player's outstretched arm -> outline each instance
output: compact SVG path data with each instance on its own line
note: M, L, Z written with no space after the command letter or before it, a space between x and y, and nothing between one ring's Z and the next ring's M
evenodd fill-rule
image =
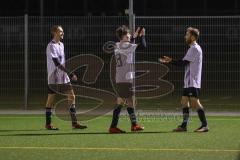
M143 27L138 27L135 33L134 34L132 40L131 38L131 42L132 42L136 41L134 42L139 46L143 48L146 48L146 44L145 33L145 28Z
M159 58L159 61L162 63L167 64L171 63L173 59L172 58L167 56L162 56L164 57Z
M164 56L160 58L159 59L160 62L166 64L170 64L168 63L178 66L185 66L189 64L190 62L186 60L175 60L170 57L166 56Z
M176 66L182 66L183 67L189 64L190 62L186 60L172 60L172 64Z

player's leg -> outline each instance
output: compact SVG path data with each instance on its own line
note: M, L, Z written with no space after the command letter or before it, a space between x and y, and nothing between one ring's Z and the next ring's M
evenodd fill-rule
M75 96L74 92L72 88L67 88L65 91L66 95L67 94L69 109L70 117L71 115L72 127L75 129L83 129L87 128L87 126L79 124L77 120L76 110L75 103L76 99L75 101Z
M121 110L126 100L123 98L125 93L124 88L124 84L120 83L117 83L116 86L116 88L118 96L116 100L116 104L115 104L113 112L112 121L109 129L109 133L124 133L126 132L122 130L117 127L118 123Z
M187 125L189 121L189 95L191 94L189 88L183 88L183 93L181 99L181 104L183 116L183 120L182 124L177 127L177 128L172 131L176 132L183 132L187 131Z
M110 128L116 128L118 124L119 118L120 113L123 105L124 105L124 99L123 99L119 97L118 96L116 104L114 108L113 113L112 122Z
M135 111L135 107L136 101L135 96L133 96L131 97L126 99L127 104L128 108L127 106L127 111L129 115L129 117L131 121L131 131L139 131L144 130L144 127L139 125L137 122L137 117Z
M195 108L196 108L198 115L199 118L201 122L201 126L197 129L196 128L195 132L205 132L209 131L207 121L205 114L205 112L202 105L197 97L190 97L190 105Z
M52 124L52 112L54 105L55 96L56 94L51 91L49 91L49 92L46 104L46 114L45 112L46 118L46 123L45 125L46 129L51 130L58 130L58 128L54 127Z
M183 121L181 125L181 127L186 128L187 128L187 125L189 121L189 107L190 109L189 102L189 97L185 96L182 96L181 101L182 110L183 116Z
M118 123L121 110L125 102L125 99L124 99L120 97L118 97L116 101L116 104L113 111L112 121L109 129L109 133L124 133L126 132L122 130L117 127Z
M181 104L183 116L183 121L181 125L180 125L175 129L172 131L178 132L182 132L187 131L187 125L189 121L189 97L185 95L187 94L185 93L184 93L181 99ZM184 92L186 92L185 90Z

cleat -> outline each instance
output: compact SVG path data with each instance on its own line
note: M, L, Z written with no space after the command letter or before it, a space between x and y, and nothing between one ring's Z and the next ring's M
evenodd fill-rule
M58 128L53 126L52 124L47 124L49 125L45 125L45 128L48 130L60 130Z
M210 129L206 126L207 127L202 126L200 127L193 132L208 132L209 130Z
M137 124L136 125L132 125L131 127L131 131L135 132L144 130L144 127Z
M122 133L126 133L126 131L124 131L116 127L112 127L114 128L109 128L109 133L113 134Z
M187 130L187 128L186 127L178 126L177 128L172 131L175 132L186 132Z
M73 129L86 129L88 127L86 125L82 125L78 123L73 123L72 125Z

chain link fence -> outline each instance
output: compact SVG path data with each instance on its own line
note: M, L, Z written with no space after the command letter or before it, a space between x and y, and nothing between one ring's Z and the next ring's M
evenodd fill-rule
M64 42L65 47L66 59L74 56L86 54L94 55L100 58L104 61L104 67L95 84L89 86L112 91L110 79L110 60L112 55L103 51L104 44L109 41L116 41L115 31L118 26L124 24L128 24L128 17L35 17L29 16L27 19L28 24L26 24L26 17L8 17L0 17L0 73L1 77L0 82L0 108L17 109L23 109L27 99L29 109L44 108L47 95L46 53L46 46L51 39L50 30L51 26L57 24L62 25L65 33ZM203 62L202 93L204 102L210 106L229 105L239 106L240 78L240 17L135 17L136 26L144 26L146 30L147 49L143 50L138 50L136 54L136 62L145 61L157 62L160 56L167 55L177 58L182 58L187 50L187 46L184 42L184 36L186 28L190 26L199 28L201 36L199 42L203 49ZM163 79L173 83L175 90L171 94L158 98L149 101L149 105L154 102L160 106L164 106L168 105L175 107L182 91L184 70L183 68L177 68L173 66L169 66L169 73ZM79 78L79 84L84 84L81 80L85 72L85 68L81 68L76 71ZM27 51L24 45L26 45L26 37L27 35ZM163 99L167 100L162 103ZM141 107L141 100L139 104Z

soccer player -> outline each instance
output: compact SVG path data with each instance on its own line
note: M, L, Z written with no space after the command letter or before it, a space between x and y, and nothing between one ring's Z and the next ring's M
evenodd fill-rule
M140 126L137 122L134 105L135 103L135 98L133 94L133 79L135 75L134 72L134 61L133 57L136 49L139 45L143 47L146 47L145 35L145 29L142 27L138 27L137 31L134 34L132 38L131 37L130 31L127 26L123 25L116 30L116 34L117 38L121 41L116 43L116 47L114 51L116 63L116 88L118 96L117 98L116 105L113 111L112 123L109 129L109 133L124 133L126 132L118 128L117 127L118 122L120 113L123 106L123 105L127 105L127 111L129 115L131 122L131 131L139 131L144 130L144 127ZM136 39L137 44L133 43Z
M197 41L199 37L199 30L196 28L190 27L186 30L185 38L186 44L190 46L185 56L182 60L175 60L167 56L163 56L165 57L159 59L159 61L165 64L171 63L172 64L178 66L184 66L185 68L184 84L183 93L181 101L182 108L183 114L183 120L182 124L172 131L179 132L183 132L187 131L187 126L189 119L189 108L190 106L196 108L200 120L202 124L199 128L194 131L197 132L207 132L209 131L208 126L203 107L199 100L199 97L201 85L202 63L202 50Z
M52 112L54 104L54 102L56 94L60 92L66 94L68 99L69 106L69 110L72 122L72 127L75 129L81 129L88 128L84 125L80 125L77 121L75 105L75 95L71 85L69 76L70 76L72 81L77 81L77 77L74 73L70 73L65 67L65 59L64 46L61 40L63 40L64 32L62 27L58 25L56 25L52 27L51 31L53 38L49 44L48 45L46 50L47 62L48 84L48 96L46 104L46 126L45 124L46 129L51 130L58 130L58 128L54 127L51 122Z

